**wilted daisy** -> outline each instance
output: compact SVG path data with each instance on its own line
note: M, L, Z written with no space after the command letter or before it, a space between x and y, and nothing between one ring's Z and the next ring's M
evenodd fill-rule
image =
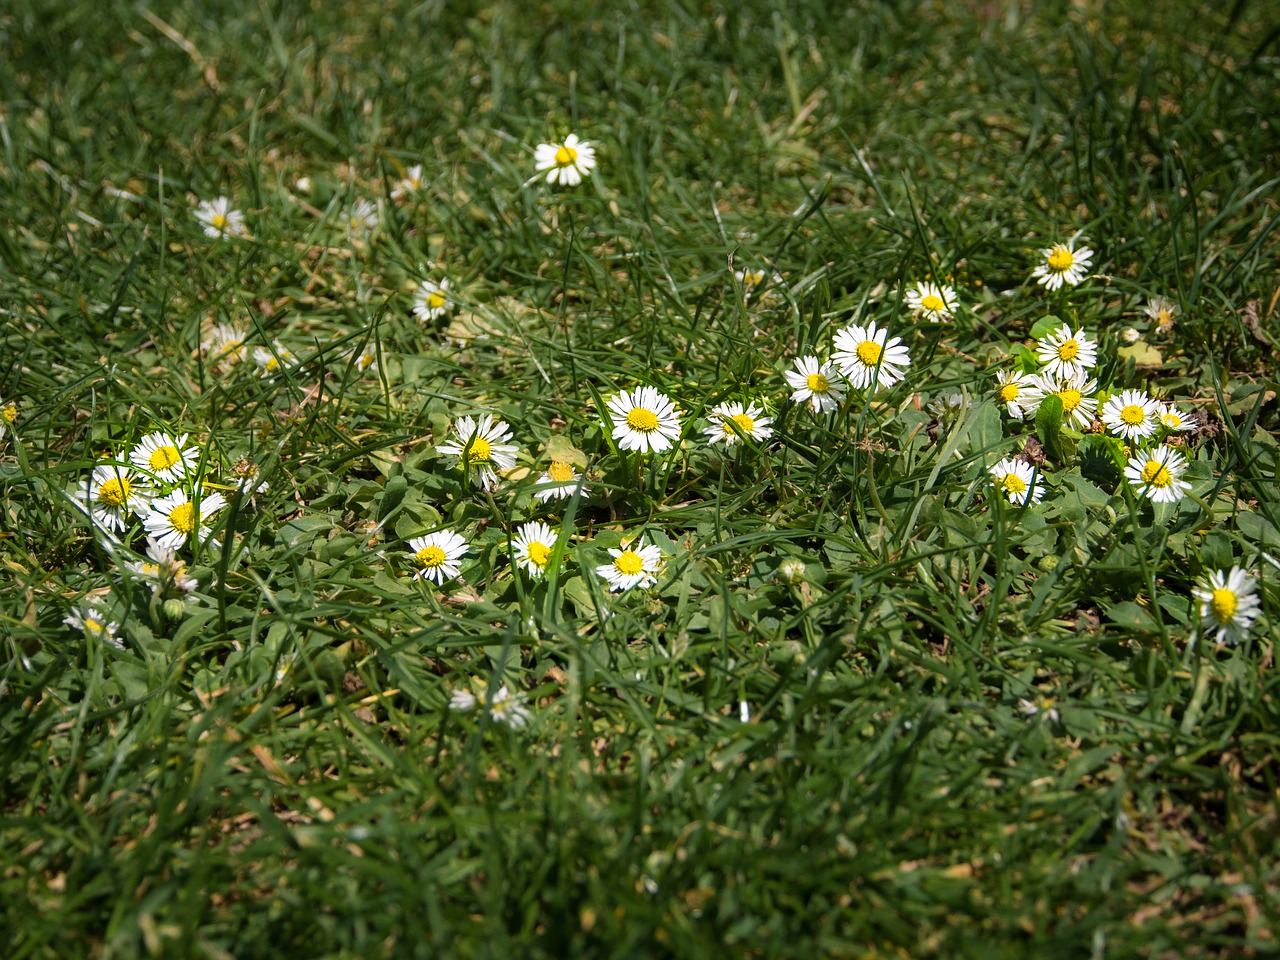
M1063 406L1064 421L1082 431L1090 428L1097 409L1097 400L1092 396L1097 388L1096 380L1079 378L1058 378L1043 376L1037 379L1037 385L1041 392L1042 399L1052 395L1058 397Z
M14 424L17 418L18 410L16 402L11 400L6 402L0 402L0 437L1 439Z
M1173 302L1163 297L1153 297L1144 308L1144 313L1153 323L1157 331L1162 334L1169 334L1173 329L1181 309Z
M755 441L765 441L773 434L772 418L764 416L765 410L753 402L745 406L740 401L718 404L710 413L711 426L704 428L703 432L711 444L724 443L727 447L738 443L741 434Z
M258 364L262 378L271 378L285 368L292 365L295 359L293 354L277 342L273 341L270 347L257 347L254 352L254 360Z
M1137 441L1152 435L1155 431L1159 415L1159 404L1143 391L1130 389L1113 396L1104 405L1100 418L1109 431L1115 435L1131 441Z
M1097 343L1089 338L1083 329L1073 332L1070 325L1064 323L1061 328L1040 339L1037 344L1037 355L1040 362L1045 365L1042 374L1062 378L1082 378L1087 375L1087 371L1097 365Z
M768 273L762 269L746 268L735 272L734 276L741 286L743 291L743 300L748 301L758 288L762 286L767 280L772 284L778 284L782 279L778 273Z
M936 421L945 422L958 421L960 417L970 406L970 398L966 388L962 387L961 390L940 394L929 402L927 409Z
M230 199L226 197L219 197L211 201L203 201L198 204L193 215L203 227L203 231L207 237L218 238L230 235L235 236L243 235L245 222L244 215L232 207Z
M1191 488L1191 484L1180 479L1186 467L1186 461L1182 454L1171 447L1162 445L1154 450L1130 459L1125 470L1125 476L1141 493L1156 503L1173 502L1181 499Z
M120 624L110 621L107 614L97 601L85 601L76 611L64 618L64 623L82 632L85 638L104 642L116 648L123 649L123 643L115 636Z
M948 286L925 282L917 282L912 289L908 290L905 298L907 306L916 316L935 322L952 320L957 306L954 289Z
M166 483L175 482L186 476L198 458L198 451L193 447L183 447L189 437L186 433L176 437L163 432L154 432L145 436L131 451L129 457L135 467Z
M1041 500L1044 490L1036 471L1031 465L1015 458L1007 458L989 469L993 484L1004 494L1010 503L1021 506L1030 498L1033 503Z
M133 574L147 581L151 587L153 593L162 596L192 592L197 586L196 580L188 575L185 562L178 557L173 549L155 540L149 540L147 550L148 560L126 562L125 566Z
M1192 590L1193 596L1200 601L1201 630L1218 643L1237 643L1247 638L1250 628L1260 612L1260 600L1256 593L1256 582L1247 571L1233 566L1230 571L1216 570L1208 572L1207 579L1200 581Z
M408 544L413 563L418 567L413 579L429 579L440 585L446 580L457 576L460 570L460 560L468 550L467 540L451 530L443 530L423 536L411 539Z
M1010 417L1020 420L1036 410L1043 397L1043 393L1038 381L1034 376L1014 370L1001 371L997 376L996 395L997 401L1004 406Z
M90 479L83 482L79 500L89 512L95 524L110 531L122 532L128 524L130 514L142 515L146 510L150 492L145 486L135 481L129 468L115 464L105 463L95 467Z
M460 416L454 425L454 433L457 439L436 446L437 452L456 459L468 473L474 471L472 479L474 484L487 491L492 490L498 482L497 470L509 470L514 467L519 448L515 445L507 443L511 436L510 425L489 415L483 415L477 420L469 416Z
M175 550L182 549L194 535L200 541L204 541L214 515L227 505L222 493L214 492L199 499L198 504L192 500L185 489L178 489L166 495L151 501L143 521L147 533L158 545Z
M569 134L562 143L544 143L537 146L535 152L535 167L539 174L546 171L546 183L573 186L578 185L585 176L589 175L596 165L595 150L590 142L580 140L575 134Z
M597 566L596 570L597 574L608 581L610 591L626 591L638 586L646 588L657 581L656 575L661 558L660 549L655 545L644 545L642 538L632 545L621 549L609 549L609 553L613 558L612 562Z
M534 495L540 502L570 497L578 489L579 477L573 465L567 462L553 460L538 480ZM587 496L588 488L583 484L582 497Z
M888 329L878 329L874 321L866 326L855 324L835 333L833 360L844 377L854 388L863 388L874 384L880 388L887 388L904 378L903 369L910 364L909 352L898 337L886 341Z
M374 231L379 223L379 216L376 206L367 199L359 199L353 203L345 214L344 221L348 234L353 237L361 237Z
M789 385L793 389L792 400L799 403L807 403L814 414L836 411L844 398L845 389L839 373L833 364L822 364L814 355L806 355L795 359L793 371L786 371L784 375Z
M259 467L247 458L241 457L230 469L228 479L234 484L235 489L252 497L269 489L268 482L261 480Z
M248 334L246 330L231 324L215 324L208 337L201 342L201 349L210 364L224 364L230 366L247 358L247 350L245 344Z
M612 421L612 435L621 449L638 451L642 453L665 451L680 439L681 423L673 401L669 397L650 386L642 386L630 391L622 391L609 400L607 405Z
M1084 278L1092 260L1093 251L1086 247L1075 248L1073 239L1064 244L1060 243L1040 251L1044 261L1033 270L1033 277L1050 291L1058 289L1065 284L1073 286L1079 284Z
M438 283L428 280L420 281L414 300L413 313L418 319L423 321L437 319L445 315L451 307L451 302L448 296L449 283L448 279L443 279Z
M559 533L540 520L523 524L512 542L512 554L518 566L524 568L527 573L536 578L543 576L547 570Z
M404 177L397 181L391 192L392 200L400 201L419 191L422 187L424 181L422 165L414 165L407 170Z

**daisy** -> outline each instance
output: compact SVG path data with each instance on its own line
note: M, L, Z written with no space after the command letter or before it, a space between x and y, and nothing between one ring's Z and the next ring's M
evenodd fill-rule
M513 729L519 729L527 726L533 715L524 704L524 696L521 692L513 694L505 684L494 693L492 700L487 705L487 710L492 721L502 723ZM467 713L479 705L478 699L468 691L458 689L451 693L449 709Z
M255 348L254 359L260 368L262 378L270 378L286 367L292 364L295 358L293 354L274 340L270 347L261 347Z
M917 282L914 287L906 293L906 304L914 315L935 322L952 320L957 306L954 289L952 287L926 282Z
M148 540L147 555L149 560L126 562L125 566L134 575L148 581L154 594L162 596L173 593L189 593L197 587L196 579L188 575L185 563L179 559L173 549L155 540Z
M443 530L410 540L408 544L412 558L418 569L414 576L415 580L426 578L442 585L445 580L458 576L460 569L459 561L468 550L467 541L460 535L450 530Z
M1093 251L1085 246L1075 250L1073 239L1064 244L1060 243L1040 251L1044 261L1035 268L1032 275L1037 281L1051 291L1061 287L1065 284L1073 286L1079 284L1084 278L1093 256Z
M1097 401L1092 395L1097 389L1096 380L1080 378L1057 378L1041 376L1037 380L1037 386L1042 394L1042 399L1052 395L1057 396L1062 401L1064 420L1069 423L1073 423L1080 430L1084 431L1090 428L1097 406Z
M656 573L661 559L660 549L655 545L644 545L641 538L633 546L620 549L609 549L609 553L613 558L612 562L597 566L596 573L608 581L610 591L625 591L635 587L648 587L657 581Z
M596 166L595 149L590 142L580 140L575 134L569 134L562 143L538 144L535 153L535 167L539 175L546 170L546 183L577 186Z
M609 400L607 405L613 424L612 435L622 450L634 450L644 453L665 451L680 439L681 423L673 401L669 397L650 386L641 386L632 391L622 391Z
M136 468L166 483L177 482L188 473L198 456L194 447L183 448L189 435L184 434L176 438L164 432L153 432L143 437L130 453L129 458Z
M79 500L90 513L95 524L110 531L123 532L128 523L127 518L130 513L141 515L147 508L149 493L147 488L133 479L129 468L111 463L103 463L94 468L91 478L83 483Z
M1168 402L1158 405L1157 418L1161 426L1172 433L1190 432L1198 428L1199 424L1195 416L1191 414L1185 414L1173 404Z
M1149 300L1144 309L1144 313L1154 324L1158 332L1166 335L1172 332L1176 320L1181 310L1174 302L1162 297L1156 297Z
M243 213L231 207L231 200L226 197L219 197L214 200L200 202L193 213L198 222L202 224L205 235L211 238L219 238L229 235L240 236L244 234L245 219Z
M509 470L514 467L519 448L506 442L512 436L509 424L485 414L478 421L469 416L460 416L454 425L454 430L457 440L437 445L436 449L440 453L454 458L468 471L475 471L472 482L486 491L492 490L498 482L497 470Z
M1173 447L1161 446L1153 451L1130 459L1125 470L1125 477L1134 485L1140 488L1138 492L1149 497L1154 503L1175 502L1181 499L1191 488L1191 484L1179 478L1186 468L1186 459Z
M109 621L108 616L97 601L86 601L76 611L64 618L64 623L82 632L85 638L104 642L119 649L123 649L123 643L115 636L120 624Z
M401 201L422 189L424 178L422 165L414 165L407 170L405 176L396 183L391 192L392 200Z
M546 573L559 533L540 520L523 524L512 543L512 552L518 566L523 567L530 576L538 579Z
M1246 570L1233 566L1230 571L1213 570L1192 589L1193 596L1200 601L1201 628L1207 636L1213 636L1216 642L1234 644L1246 639L1253 623L1260 611L1260 600L1256 593L1256 583Z
M427 280L420 281L418 290L414 297L413 314L421 321L438 319L449 311L451 304L448 296L449 282L446 278L437 283Z
M996 398L1005 408L1010 417L1020 421L1037 409L1042 398L1043 394L1036 378L1028 374L1021 373L1016 370L1008 370L997 374Z
M956 420L970 407L970 398L964 386L961 390L938 395L927 406L928 411L938 422L944 422Z
M578 489L579 476L571 463L553 460L538 480L534 495L540 502L570 497ZM584 498L587 494L588 488L583 484L581 493Z
M1041 722L1056 723L1060 720L1059 712L1056 708L1056 700L1051 697L1043 696L1031 700L1020 698L1017 704L1018 711L1027 718L1039 717Z
M160 546L176 550L186 545L194 534L201 541L206 540L212 516L227 505L222 493L215 492L203 497L198 504L192 501L185 489L178 489L165 496L152 500L143 521L147 534Z
M1138 441L1150 436L1155 432L1160 412L1158 403L1147 395L1144 391L1131 389L1123 391L1109 399L1103 407L1100 418L1106 427L1115 435L1130 441Z
M7 430L13 426L17 419L18 411L16 402L12 401L0 403L0 438L3 438Z
M741 435L756 441L762 441L767 439L773 434L772 419L763 415L765 411L754 402L749 403L745 408L741 402L721 403L712 410L709 416L712 422L711 426L704 428L703 432L711 444L723 443L727 446L732 446L738 443Z
M374 347L370 346L366 346L359 354L354 357L353 363L358 373L362 374L377 370L377 356Z
M248 334L246 330L231 324L215 324L209 335L201 344L201 349L204 353L208 362L212 364L224 363L230 366L247 358L247 349L244 344Z
M1034 468L1029 464L1015 458L1006 458L989 470L995 486L1003 492L1010 503L1020 506L1026 503L1029 497L1033 503L1039 502L1043 495L1043 486Z
M351 205L344 218L348 234L353 237L359 237L373 232L379 224L379 218L377 210L373 203L366 199L360 199Z
M1086 371L1097 365L1097 344L1088 337L1083 328L1073 333L1070 326L1064 323L1062 327L1039 340L1037 354L1039 361L1047 366L1041 371L1044 375L1066 379L1071 377L1082 378L1086 376Z
M242 457L230 468L228 480L234 484L236 490L251 497L269 490L269 483L260 479L260 468L247 458Z
M477 702L476 697L468 691L463 689L455 689L451 694L448 709L463 712L468 712L476 708Z
M815 356L806 355L794 360L794 371L786 371L784 375L793 391L791 399L795 402L807 403L814 414L829 412L838 408L845 395L845 388L838 372L833 364L822 364Z
M834 340L835 351L833 358L841 373L856 389L874 385L880 388L887 388L904 378L903 369L910 364L908 349L901 345L901 338L896 337L886 342L887 329L878 329L873 320L867 327L855 324L836 333Z
M782 279L778 273L767 274L763 269L748 269L736 271L734 275L743 290L743 302L749 301L752 295L765 283L766 279L772 284L780 283Z

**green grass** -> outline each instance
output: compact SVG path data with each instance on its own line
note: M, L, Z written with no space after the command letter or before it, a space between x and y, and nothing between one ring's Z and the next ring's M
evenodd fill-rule
M613 5L593 15L580 4L13 2L0 17L8 57L0 81L0 400L18 405L0 448L0 926L10 959L86 957L1230 957L1274 955L1280 898L1275 852L1280 725L1271 634L1280 613L1280 512L1276 436L1278 59L1274 12L1246 2L1229 18L1204 4L856 4ZM1100 341L1099 382L1174 397L1217 426L1185 444L1193 496L1155 508L1121 479L1113 445L1039 422L1049 455L1041 505L1012 509L989 486L986 470L1038 431L1001 415L990 388L1049 313L1081 325ZM219 513L220 545L183 549L198 589L166 604L124 566L145 544L139 525L113 546L72 502L93 467L156 429L188 434L211 485L247 456L270 488ZM906 382L818 418L791 401L783 373L802 352L829 356L834 331L873 318L911 348ZM686 443L646 461L619 453L600 417L608 396L637 384L654 384L682 404ZM458 416L490 413L512 424L520 469L488 495L435 452ZM1211 569L1252 570L1264 605L1246 644L1188 643L1201 614L1190 590ZM728 399L766 401L777 432L724 458L707 449L699 427L711 406ZM573 131L598 145L599 168L576 190L531 183L534 146ZM471 541L460 575L440 588L412 580L407 541L448 526ZM539 517L565 529L558 572L540 583L512 570L508 543L521 523ZM1051 295L1029 279L1040 248L1080 233L1096 254L1088 281ZM666 563L654 587L611 595L593 568L641 532ZM563 443L582 454L590 496L539 506L531 484ZM925 276L952 278L965 309L955 324L916 323L901 292ZM490 696L506 684L533 713L524 730L446 708L454 689ZM238 324L284 368L219 364L201 347L214 323ZM192 216L196 203L222 194L246 214L250 238L210 241ZM121 625L119 650L62 623L90 595ZM437 322L413 317L413 284L447 276L459 307ZM369 239L350 241L344 212L358 198L377 202L383 222ZM1141 309L1155 295L1182 309L1172 334L1157 336ZM779 273L745 304L732 273L747 266ZM399 205L389 192L411 164L425 166L425 189ZM928 405L963 387L973 402L939 425ZM1047 698L1060 718L1024 717L1019 701ZM1121 353L1126 326L1138 328L1146 360Z

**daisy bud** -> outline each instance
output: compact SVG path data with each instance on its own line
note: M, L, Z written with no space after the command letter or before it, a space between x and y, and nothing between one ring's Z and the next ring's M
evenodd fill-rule
M782 561L776 574L781 581L790 585L795 585L804 581L806 570L805 562L797 558L789 558Z

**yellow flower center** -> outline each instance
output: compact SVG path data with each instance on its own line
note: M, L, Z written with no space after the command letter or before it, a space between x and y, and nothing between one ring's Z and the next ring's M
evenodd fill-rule
M148 459L148 464L152 472L157 473L163 472L181 461L181 457L177 448L172 445L165 445L153 450Z
M744 271L743 280L744 285L751 287L759 286L764 280L764 271Z
M1135 427L1142 425L1147 420L1147 415L1145 410L1141 405L1131 404L1122 408L1119 415L1119 419L1128 426Z
M277 357L273 356L265 361L264 367L267 372L274 373L280 368L280 361Z
M871 340L867 340L859 344L856 349L856 355L861 362L867 366L872 367L876 366L880 361L883 351L880 345Z
M554 156L555 163L562 168L573 164L577 160L578 153L575 149L566 145L561 145L557 150Z
M98 490L97 497L99 503L110 509L119 509L125 506L131 492L131 483L127 479L119 478L112 478L101 484Z
M574 469L572 465L568 463L560 461L552 461L547 470L548 476L557 483L563 483L568 482L574 479Z
M96 637L104 632L104 626L101 622L96 620L91 617L86 617L83 622L85 630Z
M1210 602L1210 610L1215 620L1220 624L1226 624L1233 618L1238 606L1238 597L1234 592L1224 587L1213 590Z
M1001 483L1004 489L1010 493L1015 494L1021 494L1026 492L1028 485L1020 476L1015 473L1010 473L1005 475Z
M727 436L736 436L736 433L731 423L736 424L743 433L750 434L754 431L754 419L745 414L738 414L730 417L724 422L723 429Z
M15 403L11 402L0 408L0 415L7 423L12 424L16 421L17 413L17 408Z
M212 219L211 224L214 228L220 231L225 231L229 224L228 217L221 213L215 213Z
M1048 257L1047 261L1049 268L1055 272L1065 272L1071 268L1074 262L1074 257L1072 252L1068 249L1064 247L1055 247Z
M657 415L653 412L641 407L633 407L626 417L627 426L636 431L647 434L657 430L659 423Z
M944 301L939 297L933 294L930 294L921 299L921 305L924 310L928 312L938 312L944 309L945 305Z
M631 550L624 550L614 561L615 569L622 575L630 576L641 573L643 569L643 561L639 554Z
M1070 414L1079 406L1083 399L1083 395L1078 389L1072 388L1066 388L1057 392L1057 395L1060 399L1063 405L1064 413Z
M169 514L169 522L173 529L185 535L189 535L195 527L195 506L191 503L183 503L174 507Z
M812 393L819 394L824 394L830 391L830 383L827 377L820 373L812 373L807 376L806 381L806 386Z
M1001 402L1008 403L1017 400L1020 394L1020 386L1016 383L1008 383L1001 386L998 391L998 397Z
M491 446L489 442L483 438L475 437L467 448L467 459L470 464L477 465L486 463L490 460L491 452Z
M430 309L434 310L443 308L446 303L446 297L441 291L433 291L427 298L427 305Z
M446 559L446 555L441 547L434 545L429 545L416 552L415 557L418 563L424 568L429 569L433 569L442 565Z
M551 549L545 544L539 541L534 541L527 546L527 557L534 565L540 568L545 568L549 561L551 554Z
M1161 419L1164 426L1169 429L1176 430L1182 426L1183 420L1178 414L1170 412L1163 415Z
M1170 310L1161 309L1157 314L1157 324L1159 328L1164 329L1173 326L1173 317Z
M1060 344L1057 349L1057 354L1060 360L1067 362L1074 360L1079 355L1080 349L1079 345L1075 339L1069 339Z
M1142 479L1147 485L1162 488L1169 487L1172 483L1172 476L1169 470L1161 463L1155 460L1149 460L1143 468L1141 475Z

